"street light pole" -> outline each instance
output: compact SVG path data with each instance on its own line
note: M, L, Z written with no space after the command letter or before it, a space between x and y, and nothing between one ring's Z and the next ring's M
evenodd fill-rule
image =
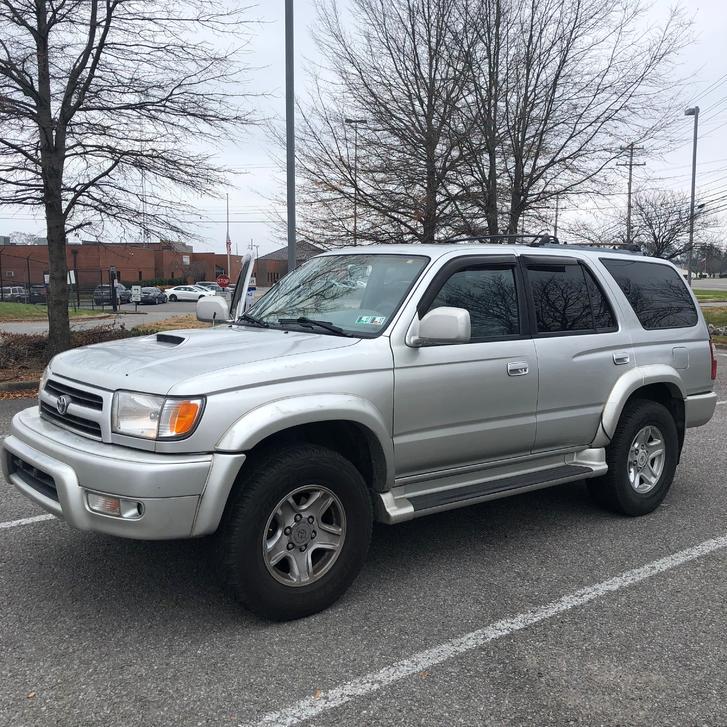
M367 124L367 119L344 118L345 123L354 127L354 218L353 241L353 245L357 246L357 217L358 195L358 165L357 161L358 157L358 128L359 124Z
M687 276L688 284L691 288L692 276L692 268L693 246L695 208L695 194L696 172L697 149L698 129L699 107L697 106L685 109L685 116L694 116L693 135L692 166L691 191L690 214L689 243L687 257Z
M295 108L294 93L294 17L293 0L285 0L285 48L286 70L286 139L287 161L287 232L288 254L288 273L296 268L296 230L295 187L295 140L294 117Z

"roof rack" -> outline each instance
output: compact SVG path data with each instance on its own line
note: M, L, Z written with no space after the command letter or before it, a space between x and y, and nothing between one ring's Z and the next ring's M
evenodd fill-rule
M493 244L523 244L532 247L548 247L567 246L575 250L601 249L605 251L629 252L641 255L644 254L640 246L633 243L616 243L598 242L582 244L570 244L560 241L556 236L548 234L501 234L483 235L453 239L452 243L472 243L487 242Z
M532 247L537 247L552 244L558 245L567 243L560 243L557 237L547 234L523 234L495 234L481 235L455 239L450 242L457 243L478 242L487 241L496 244L526 244Z

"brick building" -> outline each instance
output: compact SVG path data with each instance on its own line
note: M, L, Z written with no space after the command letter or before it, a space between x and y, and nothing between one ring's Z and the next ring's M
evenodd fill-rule
M288 272L288 247L284 247L259 257L256 262L255 269L256 284L261 287L270 287ZM309 242L299 241L296 246L296 260L297 266L325 250Z
M182 278L189 282L212 280L227 269L227 255L207 252L194 252L192 246L182 243L161 241L154 243L111 243L83 242L79 244L68 243L66 253L68 270L76 270L78 284L81 289L91 288L102 282L108 282L110 268L115 267L122 284L131 285L142 280ZM0 278L4 286L15 285L42 284L49 268L47 245L0 245ZM241 256L231 255L230 260L230 277L235 281L241 268Z

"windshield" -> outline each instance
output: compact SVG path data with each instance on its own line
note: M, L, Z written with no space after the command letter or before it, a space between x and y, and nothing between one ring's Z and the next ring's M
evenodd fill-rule
M269 325L276 326L283 320L288 324L293 319L305 318L330 323L353 335L371 338L383 330L430 259L423 256L415 256L380 254L356 254L323 256L312 259L285 277L260 300L248 310L248 314Z

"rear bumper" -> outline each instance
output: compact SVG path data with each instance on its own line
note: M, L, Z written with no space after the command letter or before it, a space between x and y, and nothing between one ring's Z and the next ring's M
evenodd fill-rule
M169 539L190 537L215 532L230 490L245 458L243 454L217 454L173 455L152 453L94 441L52 425L39 417L37 407L19 413L12 421L10 435L4 441L0 459L4 475L21 493L75 528L135 539ZM100 514L91 510L88 503L88 493L124 498L128 505L139 505L125 517Z
M685 420L687 428L701 426L707 423L713 417L717 402L717 394L713 392L703 394L688 396L685 401Z

